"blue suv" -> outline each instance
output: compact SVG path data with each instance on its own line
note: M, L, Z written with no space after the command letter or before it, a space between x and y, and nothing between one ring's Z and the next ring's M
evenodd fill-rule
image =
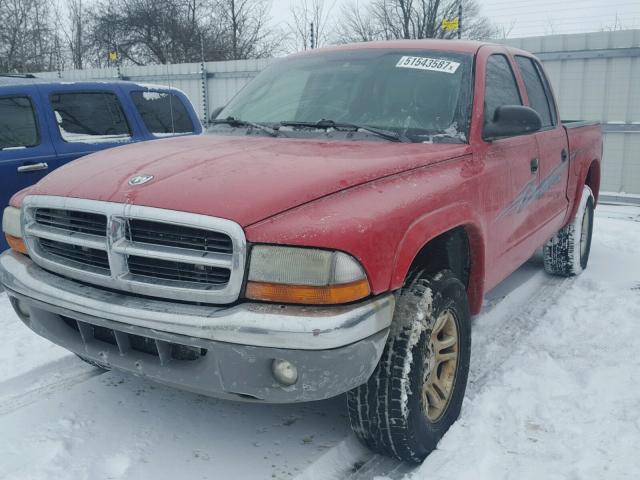
M120 145L170 136L202 133L202 126L192 105L184 93L176 89L120 81L100 82L55 82L23 77L0 76L0 212L6 207L13 193L37 182L49 172L83 155ZM4 238L0 238L0 252L7 247Z

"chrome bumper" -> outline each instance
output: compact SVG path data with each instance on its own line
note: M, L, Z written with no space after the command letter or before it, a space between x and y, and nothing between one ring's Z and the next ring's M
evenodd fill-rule
M365 383L375 369L384 348L395 304L393 295L389 294L355 305L335 307L301 307L247 303L225 308L184 304L148 299L100 289L63 278L45 271L25 256L10 251L0 255L0 282L5 288L21 319L32 330L45 338L105 367L120 370L178 388L206 395L234 400L285 403L319 400L336 396ZM271 370L275 359L288 361L296 366L299 378L294 385L285 386L277 382ZM184 350L196 353L195 358L181 358Z
M366 338L388 328L391 323L395 302L391 293L355 305L328 307L313 307L244 303L229 307L204 306L150 299L102 289L79 283L45 271L25 256L10 250L0 255L0 282L7 290L38 301L75 312L136 326L204 339L244 345L309 350L324 350L342 347Z

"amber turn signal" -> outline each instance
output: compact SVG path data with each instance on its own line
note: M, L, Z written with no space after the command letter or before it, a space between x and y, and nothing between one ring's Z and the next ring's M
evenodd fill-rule
M370 294L370 290L368 282L365 278L350 283L321 286L294 285L260 282L251 281L247 283L246 297L251 299L272 302L315 305L324 304L340 304L347 303L362 299Z
M13 236L5 233L5 237L10 248L16 251L27 255L27 249L23 239L18 237Z

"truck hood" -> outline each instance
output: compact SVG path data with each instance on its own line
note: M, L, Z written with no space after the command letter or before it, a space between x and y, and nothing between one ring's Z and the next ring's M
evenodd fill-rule
M232 220L244 227L295 207L345 189L391 175L459 156L468 152L468 145L437 144L406 144L376 141L345 141L207 135L196 137L182 137L123 146L89 155L56 170L22 194L53 195L141 205L208 215ZM145 183L133 187L129 182L133 176L148 176L154 177Z

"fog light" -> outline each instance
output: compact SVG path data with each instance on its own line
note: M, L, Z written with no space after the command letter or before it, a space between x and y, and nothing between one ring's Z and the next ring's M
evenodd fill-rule
M11 297L10 300L18 316L24 321L29 320L30 316L30 311L27 305L23 302L16 298Z
M272 369L273 375L276 380L283 385L287 386L291 386L297 382L298 376L297 368L293 364L288 361L280 359L274 359L272 365Z

